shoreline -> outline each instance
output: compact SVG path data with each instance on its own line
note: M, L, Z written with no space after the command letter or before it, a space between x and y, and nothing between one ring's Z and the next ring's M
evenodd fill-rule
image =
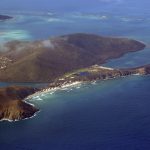
M26 120L31 119L37 116L38 112L39 114L41 110L39 109L38 111L34 113L35 114L29 117L23 118L25 119L20 119L12 120L5 118L1 119L0 122L4 122L7 121L11 123L16 122L22 121ZM26 97L23 101L22 99L23 102L31 106L36 108L36 106L32 103L30 103L27 99Z
M31 119L37 116L38 113L40 113L40 110L36 112L33 116L26 118L18 120L16 119L17 120L12 120L5 118L0 120L0 122L5 122L6 121L10 123L18 122L26 120Z
M61 86L53 88L49 88L43 91L40 91L28 96L28 97L23 100L23 102L24 102L34 107L36 106L34 104L29 102L29 99L35 96L42 95L40 94L45 94L51 92L57 92L55 91L60 90L67 87L68 88L70 88L74 86L86 84L90 84L94 85L98 82L102 81L113 80L121 78L125 78L131 76L150 76L150 75L149 75L133 74L131 75L123 76L111 78L107 79L99 80L86 81L78 82L74 82L64 85L60 87ZM7 121L11 123L16 122L22 121L26 120L31 119L37 116L37 114L41 112L41 110L40 110L36 112L35 112L33 116L18 120L12 120L5 118L0 120L0 122L4 122Z
M45 94L46 93L54 91L52 92L54 92L61 89L68 87L71 87L82 83L80 82L76 82L68 84L67 84L61 87L52 88L45 91L40 91L35 93L31 95L30 95L23 100L21 100L25 103L30 105L31 106L35 107L36 109L36 106L32 103L29 102L29 99L35 96L37 96L41 94ZM0 120L0 122L4 122L7 121L11 123L25 120L30 119L31 119L37 116L38 112L39 114L41 110L39 108L39 111L35 112L33 116L18 120L16 119L17 120L12 120L5 118Z
M54 92L58 90L60 90L64 88L75 86L81 84L83 84L83 82L81 82L75 81L77 82L68 83L64 85L55 87L53 88L44 88L44 89L33 94L28 96L25 100L28 101L28 99L32 98L34 96L38 96L40 94L44 94L50 92Z

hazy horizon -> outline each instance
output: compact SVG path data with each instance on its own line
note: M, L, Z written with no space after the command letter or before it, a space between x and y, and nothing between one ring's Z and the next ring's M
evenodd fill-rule
M66 12L78 11L93 12L110 11L120 11L124 12L128 11L132 13L132 12L136 12L135 11L139 13L144 11L144 12L148 10L149 8L150 1L145 0L141 1L131 0L90 0L47 0L27 0L23 2L22 0L20 3L20 0L1 0L0 3L0 9L1 11L5 10L9 10L28 11L47 11Z

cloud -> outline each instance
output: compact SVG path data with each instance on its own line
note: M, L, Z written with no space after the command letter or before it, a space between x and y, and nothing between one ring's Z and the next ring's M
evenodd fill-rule
M43 41L42 42L43 46L47 48L54 48L54 45L51 40L45 40Z

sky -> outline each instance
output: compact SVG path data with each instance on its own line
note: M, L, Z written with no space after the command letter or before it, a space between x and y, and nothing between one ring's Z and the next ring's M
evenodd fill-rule
M0 9L12 10L16 9L21 10L21 9L30 10L36 9L37 10L57 10L55 11L61 10L65 10L67 11L78 10L82 9L83 10L87 8L92 10L92 9L102 6L100 5L118 4L122 3L123 0L0 0Z
M24 11L22 10L29 11L48 11L63 12L82 11L97 12L102 10L111 11L118 11L123 10L124 12L129 11L133 12L134 11L141 12L144 10L149 10L150 2L150 0L0 0L0 9L1 11L6 10L13 10Z

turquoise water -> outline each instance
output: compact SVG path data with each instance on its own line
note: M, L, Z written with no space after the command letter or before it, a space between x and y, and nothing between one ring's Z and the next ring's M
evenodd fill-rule
M24 121L10 123L8 122L0 122L0 150L60 150L150 150L150 102L150 76L132 76L130 77L98 82L94 84L89 83L68 88L33 97L30 101L42 110L35 117ZM61 2L56 0L47 0L39 1L33 6L33 0L20 4L18 0L13 0L14 3L7 3L11 0L3 0L0 3L1 13L11 15L15 18L5 22L0 22L0 43L12 40L30 40L47 39L48 37L71 33L80 32L94 33L106 36L113 36L133 38L144 42L148 46L142 51L127 54L120 58L108 61L104 66L114 67L118 68L123 67L132 67L150 63L150 29L149 31L150 23L149 2L145 0L138 2L134 0L111 0L107 1L103 0L95 0L87 3L87 0L62 0ZM10 83L1 83L0 86L12 85ZM25 85L35 86L30 84ZM38 84L36 86L42 86Z
M150 14L126 14L117 14L113 12L112 13L108 12L101 12L97 13L89 12L90 13L84 12L58 13L51 12L45 11L41 12L13 11L3 11L4 14L12 15L14 19L4 22L0 22L0 42L3 43L7 41L16 40L33 40L46 39L52 37L66 34L83 32L86 33L92 33L101 35L106 36L111 36L124 37L133 38L140 41L144 42L147 46L145 50L135 53L130 53L125 55L125 56L118 59L112 60L105 64L107 66L120 68L118 67L132 67L146 64L150 64L150 59L146 56L150 55L150 43L149 38L150 32L149 28L150 24Z

